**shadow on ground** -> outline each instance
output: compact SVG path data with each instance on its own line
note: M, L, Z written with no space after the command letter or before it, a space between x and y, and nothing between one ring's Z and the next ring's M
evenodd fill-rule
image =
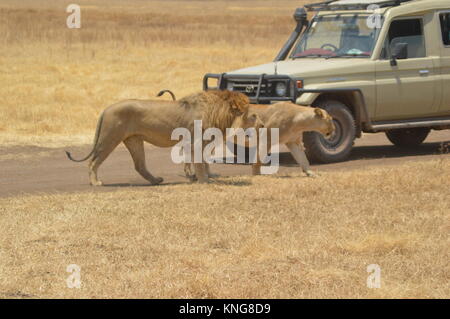
M425 143L413 148L403 148L392 145L386 146L387 145L375 146L358 146L353 149L348 161L368 159L397 158L430 155L437 155L442 154L445 149L445 145L450 145L450 140L445 142L433 143ZM280 155L280 166L296 166L297 164L292 156L289 152L282 152ZM314 164L321 164L319 163L311 162Z
M164 182L158 185L152 185L149 183L115 183L105 184L101 187L122 188L141 188L145 187L148 188L159 187L179 185L198 184L196 182L192 183L189 181L184 182ZM247 186L251 185L251 181L237 180L222 180L214 178L210 178L209 184L221 185L232 186ZM224 175L219 176L227 178L229 176Z

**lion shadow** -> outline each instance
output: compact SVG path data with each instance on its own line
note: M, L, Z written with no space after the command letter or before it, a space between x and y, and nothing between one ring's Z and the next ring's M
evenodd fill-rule
M195 185L199 184L195 182L191 182L188 180L182 182L180 181L176 181L164 182L157 185L153 185L149 183L141 182L143 183L112 183L104 184L103 187L116 188L143 188L164 187L178 185ZM225 175L221 175L216 178L210 178L208 185L215 185L238 186L248 186L252 184L250 181L242 180L222 180L225 178L230 177Z
M192 184L188 181L184 182L164 182L160 184L156 185L151 185L153 184L142 182L144 183L111 183L101 185L104 187L119 188L145 188L162 187L170 185L173 186L173 185L177 185Z
M249 186L253 184L249 181L243 180L229 180L211 179L213 180L209 183L212 184L220 185L233 186ZM228 176L221 175L220 178L227 177Z

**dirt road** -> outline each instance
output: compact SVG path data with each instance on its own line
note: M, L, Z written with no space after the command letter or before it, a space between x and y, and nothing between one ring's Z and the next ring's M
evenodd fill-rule
M99 170L99 175L106 186L93 188L88 183L86 163L76 163L69 161L66 157L63 149L49 149L38 147L0 147L0 197L12 196L30 193L45 193L81 191L110 191L122 187L151 187L138 174L134 169L132 160L126 148L121 145L112 153ZM440 151L442 142L450 143L450 131L433 131L422 146L410 150L400 149L391 145L383 134L369 134L357 140L352 154L349 160L341 163L320 165L312 165L315 171L323 171L351 169L375 165L390 165L410 161L436 158ZM182 166L173 163L170 158L170 149L162 149L146 145L147 166L153 174L164 178L164 185L178 183L187 183ZM249 175L251 170L250 165L222 164L217 164L212 167L213 172L225 176L231 176L243 174ZM292 157L284 148L280 149L280 174L293 172L299 169ZM91 145L71 149L75 157L79 157L89 152Z

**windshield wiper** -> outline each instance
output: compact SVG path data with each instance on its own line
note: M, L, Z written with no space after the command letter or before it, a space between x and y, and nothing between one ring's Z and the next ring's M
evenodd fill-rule
M307 54L309 55L305 55L294 57L292 58L294 59L305 58L316 57L318 58L329 57L329 55L313 54Z
M358 53L346 53L344 54L340 54L332 56L330 56L332 55L324 57L327 59L333 58L348 57L370 57L370 55Z

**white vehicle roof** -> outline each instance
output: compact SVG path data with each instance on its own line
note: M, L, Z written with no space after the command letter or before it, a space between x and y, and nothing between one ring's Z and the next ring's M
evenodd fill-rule
M379 10L388 11L392 10L396 15L407 14L411 12L445 9L450 9L450 0L338 0L332 1L304 5L310 11L318 11L320 15L322 13L326 14L330 12L338 12L353 11L358 12L372 4L381 6Z

